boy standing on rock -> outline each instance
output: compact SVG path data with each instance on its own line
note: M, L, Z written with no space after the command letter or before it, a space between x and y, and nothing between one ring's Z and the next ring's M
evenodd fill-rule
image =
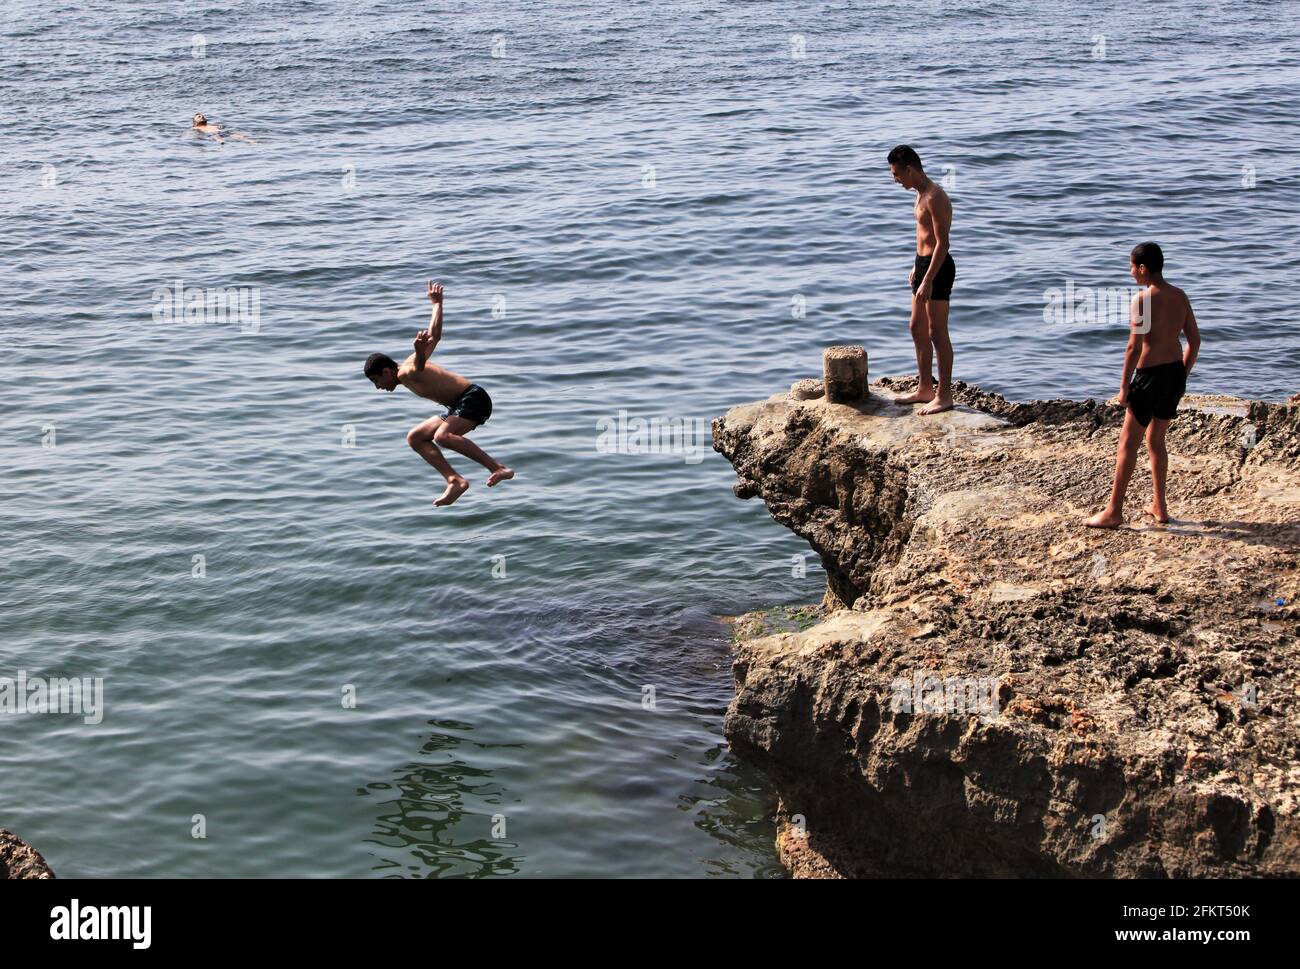
M1163 279L1163 251L1152 241L1137 245L1131 253L1130 272L1135 281L1146 288L1134 297L1131 306L1130 332L1118 402L1128 407L1119 442L1112 492L1106 509L1084 521L1089 527L1116 527L1123 522L1122 510L1127 489L1136 461L1137 451L1145 433L1153 482L1153 502L1146 512L1160 523L1167 523L1166 482L1168 459L1165 443L1167 428L1185 391L1187 378L1197 358L1200 345L1199 333L1190 301L1185 292ZM1184 353L1180 337L1185 332L1188 346Z
M909 280L913 294L910 330L914 341L919 377L917 391L907 396L894 399L899 404L924 404L916 413L923 415L937 414L953 409L952 386L953 351L948 332L950 296L955 278L955 263L948 249L953 215L951 201L943 188L928 177L915 150L907 145L898 145L887 156L894 182L917 193L914 209L916 224L916 254ZM932 348L939 367L938 387L934 387L931 368Z

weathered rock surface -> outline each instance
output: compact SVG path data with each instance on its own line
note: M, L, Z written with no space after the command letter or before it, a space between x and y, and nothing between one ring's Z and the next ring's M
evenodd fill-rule
M824 396L824 385L823 381L811 378L797 381L791 386L790 397L797 400L805 400L817 398Z
M738 693L727 714L726 733L733 750L767 768L781 795L781 857L796 875L1207 877L1300 874L1300 651L1295 597L1300 596L1300 408L1228 399L1189 398L1169 433L1171 526L1158 526L1140 514L1151 498L1144 458L1129 489L1128 526L1108 532L1084 529L1080 519L1101 507L1108 493L1122 410L1095 401L1018 403L957 383L957 411L925 418L887 401L905 382L884 380L860 404L780 397L735 408L714 423L714 445L737 469L739 497L761 496L774 518L811 542L827 572L826 619L812 628L739 642L734 667Z
M54 874L38 851L29 846L8 830L0 828L0 879L53 879Z

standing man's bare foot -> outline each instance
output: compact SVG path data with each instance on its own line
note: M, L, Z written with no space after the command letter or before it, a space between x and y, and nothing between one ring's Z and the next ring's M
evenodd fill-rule
M487 481L487 486L492 487L501 481L514 478L514 471L507 467L501 466L491 473Z
M927 389L919 388L915 392L905 397L900 397L894 398L894 403L901 405L909 405L917 403L929 403L935 399L936 394L933 388Z
M1166 508L1158 507L1154 503L1146 509L1146 513L1158 523L1163 524L1169 524L1171 519Z
M469 487L469 483L465 478L458 476L448 480L447 488L441 496L432 503L436 506L446 506L451 504L457 500Z
M1109 508L1085 520L1084 524L1089 527L1100 528L1114 528L1119 526L1123 521L1122 514L1118 512L1111 512Z
M954 402L950 396L941 396L934 399L924 407L918 409L917 413L921 415L930 415L952 410L954 406Z

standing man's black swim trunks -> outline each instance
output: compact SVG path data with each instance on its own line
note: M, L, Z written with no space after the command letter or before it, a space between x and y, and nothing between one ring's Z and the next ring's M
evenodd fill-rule
M944 301L949 301L951 292L955 278L955 264L949 252L934 278L932 283L931 300ZM914 294L929 268L932 260L932 255L916 255L913 278L911 289Z
M1182 359L1145 368L1137 368L1129 385L1128 408L1142 427L1148 426L1152 418L1171 420L1175 417L1178 405L1185 392L1187 375Z

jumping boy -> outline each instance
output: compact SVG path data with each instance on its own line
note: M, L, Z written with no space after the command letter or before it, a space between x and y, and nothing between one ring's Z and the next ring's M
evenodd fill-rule
M1167 428L1185 391L1187 378L1197 358L1201 342L1193 310L1186 293L1163 278L1164 257L1159 245L1149 241L1133 248L1129 270L1136 283L1147 288L1134 297L1131 307L1130 333L1118 402L1127 408L1119 443L1112 491L1107 508L1084 522L1090 527L1115 527L1123 523L1122 508L1140 444L1145 431L1153 483L1153 501L1147 512L1160 524L1170 521L1166 501L1167 452L1165 443ZM1179 335L1186 333L1187 347L1184 353Z
M432 503L438 507L452 504L469 488L469 482L454 471L439 449L439 443L477 461L490 471L486 484L491 487L514 476L514 471L496 461L464 435L488 420L492 410L492 400L483 388L448 370L427 362L441 338L443 287L429 281L427 293L433 305L429 327L418 332L414 341L414 351L400 366L384 353L373 353L365 361L364 372L377 389L392 392L399 383L412 392L449 407L444 417L433 417L411 429L407 435L407 443L442 475L447 483L446 491Z

